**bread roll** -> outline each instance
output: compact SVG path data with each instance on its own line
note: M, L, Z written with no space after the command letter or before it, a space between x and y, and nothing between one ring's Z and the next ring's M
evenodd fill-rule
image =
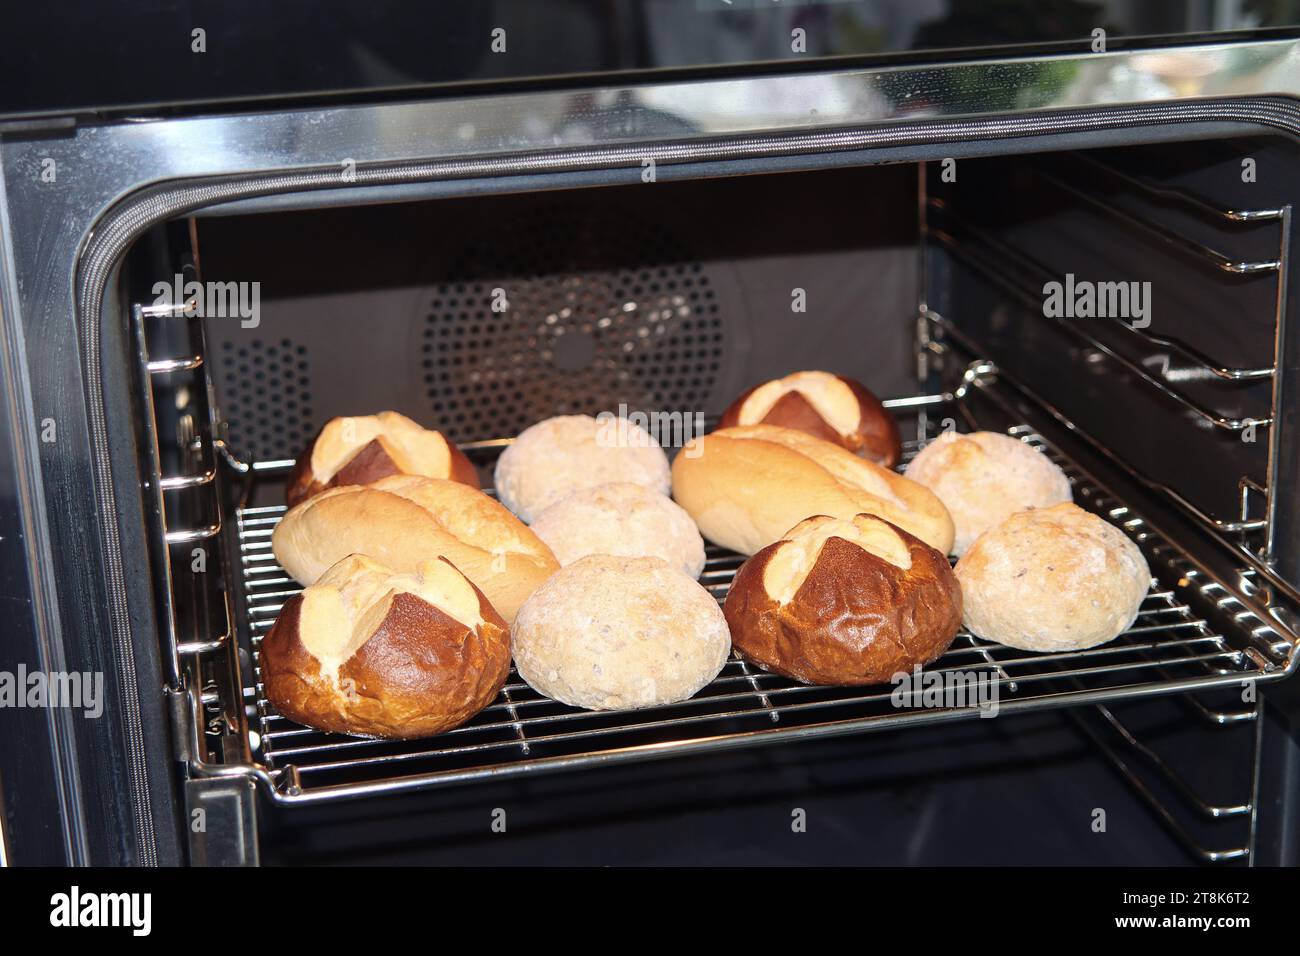
M955 530L953 553L960 557L985 530L998 524L1015 512L1072 501L1072 490L1068 477L1045 455L1026 443L1004 434L989 432L962 434L945 432L921 450L905 470L905 476L931 489L944 503L953 519Z
M649 707L688 699L718 675L731 649L727 626L716 600L698 583L660 559L595 555L582 558L562 569L532 595L519 612L511 633L518 674L540 693L569 705L596 710L613 710Z
M719 428L758 424L767 424L792 428L832 442L881 465L892 468L901 458L901 440L896 420L864 385L852 379L822 371L801 371L764 383L742 394L723 414Z
M962 613L961 590L945 556L906 531L865 513L846 520L817 515L801 522L779 541L762 549L741 566L726 597L724 610L737 654L764 669L810 684L857 685L887 682L893 675L933 661L946 651L958 630Z
M1110 641L1132 625L1151 584L1150 570L1138 546L1125 534L1101 518L1068 502L1019 513L981 535L954 568L964 595L964 625L977 636L1009 646L1034 651L1067 651L1091 647Z
M613 482L631 482L668 495L670 485L667 456L645 430L621 417L576 415L550 418L525 429L498 459L495 472L495 488L502 502L525 521L531 524L544 509L578 490Z
M706 539L748 555L778 540L805 517L820 515L849 519L860 513L878 515L946 554L952 545L953 525L945 507L931 491L885 468L863 459L834 444L792 429L767 424L721 429L688 444L674 459L672 472L674 497L695 521Z
M657 557L680 569L692 579L698 578L706 564L703 541L695 524L683 509L664 495L636 484L620 482L596 486L577 491L544 510L531 525L533 532L548 545L562 566L591 554L603 554L625 557Z
M324 731L392 738L420 737L439 733L464 723L495 699L510 672L508 627L480 591L445 558L428 561L411 574L401 574L367 557L351 554L329 569L315 584L288 600L261 646L261 666L267 698L284 717Z
M410 573L434 557L445 556L483 591L501 616L509 623L526 597L560 566L547 546L508 510L487 495L458 482L401 475L384 478L367 487L345 486L326 491L289 510L272 534L272 550L282 567L296 580L308 586L337 561L352 553L366 554L400 572Z
M287 482L286 501L289 508L331 487L368 484L390 475L403 474L450 479L476 488L480 486L475 468L458 448L438 431L426 429L400 413L386 411L368 416L335 418L326 423L307 450L299 456Z

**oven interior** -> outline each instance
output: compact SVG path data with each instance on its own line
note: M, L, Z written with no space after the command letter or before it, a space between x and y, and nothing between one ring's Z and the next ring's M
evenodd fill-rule
M189 840L192 860L473 862L1244 863L1285 852L1260 807L1266 727L1291 728L1264 700L1292 668L1298 548L1279 482L1289 471L1282 385L1295 382L1295 348L1287 339L1292 143L1254 137L622 185L307 208L231 207L160 227L135 246L122 271L141 412L147 514L156 538L150 566L189 802L234 815L242 840ZM752 670L736 659L692 702L630 714L582 713L543 699L513 674L503 697L462 729L427 740L396 743L318 734L278 717L259 692L257 646L295 585L275 564L268 546L293 458L328 418L393 408L448 434L481 466L486 488L503 440L550 414L630 410L717 414L749 385L799 369L826 369L863 380L900 418L908 458L943 429L1005 431L1043 450L1068 472L1077 502L1117 524L1144 549L1156 580L1134 627L1111 644L1077 654L1035 655L961 636L935 667L982 668L999 682L1002 715L893 706L888 688L810 688ZM180 275L210 283L258 283L256 318L196 316L154 304L153 283ZM1112 315L1048 313L1046 283L1105 289ZM741 559L710 545L703 583L721 598ZM490 817L510 807L517 839L499 840ZM791 829L793 809L807 812L807 829Z

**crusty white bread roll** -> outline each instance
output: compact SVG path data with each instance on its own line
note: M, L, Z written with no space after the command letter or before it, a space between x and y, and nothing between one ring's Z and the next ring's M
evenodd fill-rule
M922 449L905 470L905 476L931 489L944 503L953 519L955 530L953 553L960 557L985 530L998 524L1015 512L1072 501L1071 483L1062 470L1044 454L1028 444L1005 434L990 432L959 433L945 432Z
M498 459L495 471L495 487L501 501L530 525L543 510L578 490L612 482L632 482L667 495L670 487L669 467L665 453L645 430L619 416L572 415L549 418L524 430Z
M954 568L963 592L965 626L977 636L1009 646L1034 651L1068 651L1092 647L1110 641L1132 625L1151 584L1151 572L1138 546L1124 533L1101 518L1068 502L1012 515L980 536Z
M530 526L533 532L549 546L562 566L592 554L605 554L624 557L658 557L679 568L691 578L698 578L706 562L703 541L694 522L682 508L663 494L632 483L616 482L579 490L545 509Z
M373 415L330 419L299 458L287 481L285 502L290 507L331 487L369 484L387 476L401 474L450 479L476 488L480 486L476 470L456 445L437 431L425 428L403 415L390 410Z
M930 663L946 651L960 627L962 612L961 591L946 556L902 529L871 515L862 514L846 520L819 515L802 521L777 542L762 549L740 567L723 607L736 653L764 669L808 684L856 685L888 682L894 675Z
M517 672L539 693L573 706L603 711L642 708L688 699L713 679L724 665L731 648L727 626L716 600L694 580L659 558L626 558L594 554L566 566L536 591L520 610L511 632Z
M299 583L311 584L334 563L353 553L365 554L401 572L411 572L433 558L444 555L486 594L489 600L507 622L512 621L520 603L560 566L547 546L502 505L480 491L454 481L399 475L382 479L369 486L348 486L330 489L289 510L272 534L272 551L283 568Z
M892 468L901 458L901 440L897 422L874 394L856 380L822 371L800 371L756 386L741 395L724 412L719 423L720 428L759 424L768 424L792 428L832 442L881 465Z
M428 561L410 574L401 574L363 555L350 555L333 566L310 587L288 600L261 646L262 675L268 700L287 718L324 731L392 738L431 736L464 723L495 699L505 682L510 666L509 628L480 591L445 558Z
M673 460L673 496L693 518L707 540L749 555L778 540L803 518L820 515L849 519L860 513L878 515L946 554L952 545L953 525L946 509L934 493L886 468L867 461L834 444L792 429L767 424L720 429L688 444Z

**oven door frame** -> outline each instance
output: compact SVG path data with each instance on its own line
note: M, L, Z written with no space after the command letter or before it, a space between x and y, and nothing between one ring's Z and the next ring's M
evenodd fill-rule
M89 722L58 711L22 744L53 771L43 783L59 796L29 815L19 810L39 783L11 762L0 768L12 855L19 861L166 864L185 860L185 741L173 736L175 694L159 693L171 683L149 576L121 571L148 562L149 530L141 497L142 424L102 410L130 407L128 330L121 323L119 256L151 221L224 202L230 210L373 200L382 181L386 199L639 180L646 157L657 161L662 179L881 161L983 155L1050 148L1101 130L1175 139L1263 129L1297 134L1300 40L1280 40L1164 49L1156 59L1134 51L541 92L430 101L83 125L49 134L8 133L0 144L0 294L6 379L4 433L15 450L11 523L22 530L24 578L8 585L6 596L27 602L17 652L28 667L100 671L108 683L104 719ZM1119 77L1176 75L1194 62L1201 75L1190 87L1153 84L1134 96ZM19 852L11 831L18 827L60 834L61 851L46 845ZM1115 121L1078 127L1078 117L1106 112ZM91 363L75 343L89 339L104 361ZM42 427L53 420L59 439L42 441ZM1054 116L1075 118L1075 128L1049 126ZM178 206L168 204L178 189L195 190ZM1177 133L1159 128L1181 109ZM267 186L249 191L231 187L252 180ZM925 93L925 111L909 106ZM407 176L379 176L402 166ZM173 760L149 759L163 748Z

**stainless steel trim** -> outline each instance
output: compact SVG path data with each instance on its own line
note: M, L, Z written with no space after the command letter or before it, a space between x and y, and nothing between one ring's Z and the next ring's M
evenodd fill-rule
M1183 846L1205 863L1221 863L1247 858L1250 853L1250 845L1217 849L1211 849L1204 847L1129 765L1122 755L1077 713L1069 711L1070 718L1125 779L1128 784L1169 829ZM1253 817L1255 809L1253 800L1244 812ZM1105 716L1110 715L1110 710L1100 705L1096 709ZM1125 743L1130 745L1138 743L1127 736L1120 736Z
M147 370L149 374L163 374L178 371L187 371L196 369L203 363L203 357L197 355L186 358L152 360L148 363Z
M140 374L143 428L145 451L150 473L157 475L161 470L161 454L152 383L147 371L150 362L146 324L147 314L141 306L132 309L131 329L136 351L135 357ZM175 582L170 554L164 549L156 564L152 563L154 591L159 592L161 625L164 632L165 671L169 687L176 688L180 686L180 667L176 647L179 641L175 595ZM171 532L167 532L167 512L162 483L158 481L145 488L153 512L150 519L155 531L161 530L166 538L170 539Z
M205 471L196 475L166 476L159 479L159 485L162 490L167 491L181 490L208 485L216 478L216 468L210 468Z
M1142 755L1187 801L1201 815L1210 819L1220 819L1248 815L1254 808L1251 802L1223 805L1213 804L1201 795L1161 756L1138 740L1110 709L1103 705L1098 705L1096 709L1107 723L1111 725L1134 751Z
M489 95L415 102L212 116L77 128L67 144L83 158L101 157L93 169L103 179L117 178L116 192L169 178L252 172L335 161L341 180L343 160L358 164L601 146L613 143L648 145L675 139L767 134L794 129L815 132L865 124L942 119L1005 111L1009 102L1022 114L1059 109L1107 109L1119 104L1158 104L1226 96L1300 96L1297 39L1199 45L1149 52L1135 50L889 67ZM71 168L92 169L85 161Z
M21 242L14 245L14 271L23 282L21 324L76 315L83 348L80 371L67 369L67 357L50 354L46 364L65 363L49 381L84 379L106 559L104 578L118 663L128 685L135 677L130 648L111 481L105 453L98 331L104 286L121 253L147 225L185 210L298 190L360 188L375 184L426 183L442 177L503 175L627 166L634 172L648 153L664 163L788 155L807 150L863 149L898 143L933 144L1179 122L1297 129L1291 102L1197 103L1198 97L1297 95L1296 40L1262 43L1212 45L1146 54L1132 51L1053 58L1046 74L1039 59L889 69L492 97L445 101L80 127L64 140L6 140L0 159ZM142 859L149 860L150 824L138 720L128 715L134 805L141 818ZM54 200L25 172L44 159L85 172L76 190L61 190ZM1027 116L949 121L970 111L968 92L1010 95ZM179 178L235 175L245 179L139 196L107 215L119 200L144 186ZM794 128L819 131L749 144L725 138ZM903 126L909 117L922 121L914 128L840 133L834 128L887 121ZM259 174L299 167L315 163L318 172L269 177L249 191L249 180ZM456 160L455 156L575 149L577 153ZM1076 106L1094 111L1088 116L1053 117L1041 111ZM405 170L371 170L367 163L412 160ZM83 243L81 269L47 268L50 258L69 266ZM691 147L660 142L685 135L699 141ZM345 179L347 160L357 163L355 185ZM961 99L932 95L940 90L963 90ZM1110 105L1127 101L1154 104L1129 108Z
M208 525L197 528L168 531L166 535L166 541L168 545L186 544L214 537L221 532L222 524L219 520Z
M1287 361L1288 349L1293 347L1288 339L1296 333L1288 328L1289 269L1283 268L1279 273L1276 296L1274 360L1275 367L1284 368ZM1282 495L1268 492L1267 527L1262 558L1270 563L1277 557L1279 509L1283 507ZM1277 489L1296 486L1286 484L1281 472L1282 462L1280 429L1273 429L1270 435L1268 473L1268 489ZM1289 407L1288 376L1278 375L1273 378L1272 406L1276 417ZM1291 250L1292 208L1289 204L1283 209L1281 224L1282 235L1280 257L1283 262L1289 262ZM1287 507L1294 507L1294 502L1288 502Z

